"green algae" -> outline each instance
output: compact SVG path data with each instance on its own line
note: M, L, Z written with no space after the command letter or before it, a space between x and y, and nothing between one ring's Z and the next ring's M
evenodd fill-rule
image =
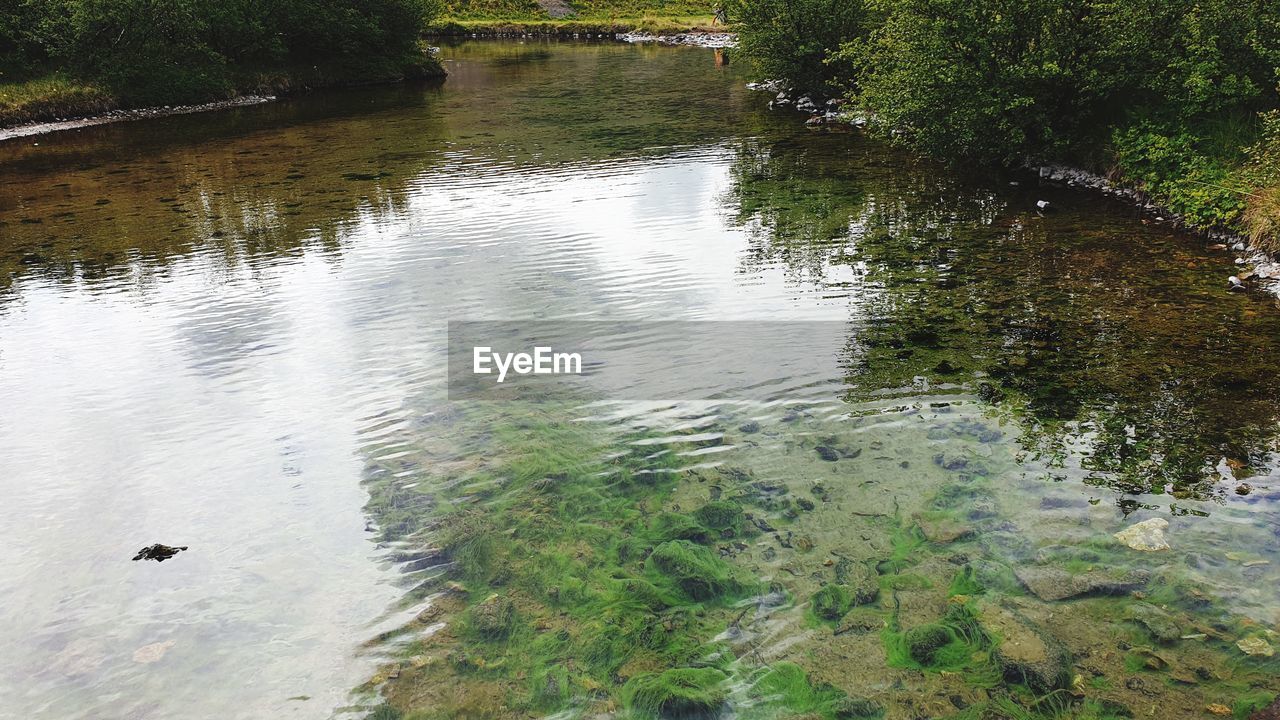
M627 682L622 693L624 705L630 710L649 716L655 715L673 720L701 720L715 717L728 698L728 693L724 685L727 675L723 672L713 668L676 668L657 673L647 673L638 675Z
M738 503L725 500L710 501L697 510L694 515L701 524L710 529L721 531L740 531L745 521L742 507Z
M795 716L815 716L836 720L876 719L883 716L884 708L870 699L850 697L843 691L830 685L822 684L815 686L802 668L795 663L783 662L774 665L760 675L751 686L749 696L762 707L762 711L747 710L744 717L768 716L783 711Z
M654 578L659 582L668 582L689 599L696 602L705 602L720 599L733 594L740 594L745 586L736 579L732 568L706 548L683 540L672 540L657 546L649 557L646 564Z
M854 605L854 598L847 588L842 585L832 584L825 586L816 592L811 599L810 604L811 613L820 620L832 623L837 622L843 618Z

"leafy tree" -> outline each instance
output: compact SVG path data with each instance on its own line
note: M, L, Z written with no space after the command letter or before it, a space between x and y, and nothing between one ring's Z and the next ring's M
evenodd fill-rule
M802 91L831 95L842 95L850 78L849 68L830 62L835 51L844 43L867 34L871 26L871 16L866 0L734 0L729 7L730 17L740 28L739 36L742 49L754 62L759 72L766 77L786 80Z

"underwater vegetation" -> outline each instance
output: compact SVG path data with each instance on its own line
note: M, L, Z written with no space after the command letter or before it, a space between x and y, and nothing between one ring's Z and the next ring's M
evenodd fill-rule
M398 657L364 689L379 711L410 719L612 713L625 718L877 718L889 716L1046 719L1135 717L1157 704L1186 709L1168 717L1197 717L1211 704L1245 719L1280 691L1275 658L1245 655L1233 644L1243 637L1265 642L1270 630L1231 613L1174 563L1153 564L1109 538L1042 546L1020 534L996 488L1001 460L970 450L993 432L974 419L958 422L959 431L901 442L914 450L914 487L881 488L867 473L878 464L902 471L903 449L891 454L881 440L831 439L829 423L787 413L782 433L759 425L737 432L777 445L750 465L699 462L698 448L717 445L743 423L730 412L651 442L654 432L623 422L579 421L571 404L546 401L458 409L432 421L437 450L394 461L419 467L412 490L395 489L390 472L370 472L370 511L389 520L378 528L391 546L431 546L430 562L413 565L406 605L425 606L416 620L386 638ZM813 451L814 444L847 448L833 461Z

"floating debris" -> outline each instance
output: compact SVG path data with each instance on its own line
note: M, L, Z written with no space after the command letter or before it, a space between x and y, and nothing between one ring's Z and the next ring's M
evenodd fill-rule
M154 560L158 562L162 562L171 558L179 552L187 550L188 546L182 546L174 547L157 543L143 548L132 558L134 561L143 560Z

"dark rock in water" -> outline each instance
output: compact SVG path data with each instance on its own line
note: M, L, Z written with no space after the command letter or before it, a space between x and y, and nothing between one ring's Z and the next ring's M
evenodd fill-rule
M756 527L763 532L775 532L775 529L766 519L754 516L750 518L755 527Z
M980 400L987 403L996 403L1000 401L1004 398L1004 391L1000 388L988 382L983 382L979 384L977 393Z
M934 462L945 469L954 471L963 469L967 467L969 463L969 459L961 454L950 451L935 455Z
M865 563L852 561L847 559L841 559L834 570L838 582L846 588L854 605L863 605L871 603L877 599L879 592L879 583L878 574Z
M939 544L947 544L971 537L975 534L973 528L946 517L939 517L931 518L925 515L917 514L914 519L928 541Z
M926 624L908 630L904 636L905 647L909 656L918 663L928 666L934 662L938 650L949 644L952 639L952 635L944 626L936 624Z
M1280 697L1279 695L1271 705L1255 712L1250 715L1248 720L1280 720Z
M984 631L990 636L1000 638L1000 643L992 653L992 657L1006 679L1012 682L1022 683L1037 693L1047 693L1069 686L1072 659L1065 647L1048 633L1013 611L997 605L988 605L982 609L979 620Z
M157 543L143 548L132 558L134 561L143 560L154 560L158 562L162 562L171 558L179 552L187 550L188 546L182 546L174 547Z
M750 421L739 426L740 431L747 434L752 434L760 431L761 427L759 423L755 421Z
M1151 576L1147 571L1136 570L1118 576L1100 571L1093 571L1077 575L1052 567L1024 567L1014 569L1015 576L1029 590L1043 601L1056 601L1088 595L1116 595L1129 593L1144 586Z
M814 448L821 459L828 462L836 462L841 458L840 453L832 447L824 445L820 445Z
M1174 617L1163 609L1149 603L1137 603L1126 609L1125 617L1130 620L1142 626L1159 642L1163 644L1175 643L1181 638L1182 632Z

